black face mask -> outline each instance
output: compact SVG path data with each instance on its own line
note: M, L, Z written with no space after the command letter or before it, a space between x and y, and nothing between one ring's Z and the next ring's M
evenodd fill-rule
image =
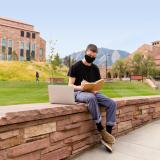
M90 57L89 55L85 54L85 59L87 62L88 63L92 63L95 59L95 57Z

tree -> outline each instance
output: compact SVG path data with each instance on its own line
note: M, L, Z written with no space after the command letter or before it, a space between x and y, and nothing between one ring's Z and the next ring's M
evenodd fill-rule
M16 52L14 50L12 53L12 60L14 61L18 61L18 56Z
M61 60L59 56L58 51L55 55L55 60L54 58L55 64L56 66L60 66L61 64Z
M144 56L143 63L142 62L142 67L143 75L145 75L147 77L151 76L149 75L154 75L156 70L156 65L154 60L152 56L150 55L146 55L148 56Z
M57 40L56 42L50 41L50 52L49 59L51 70L51 74L53 79L53 75L55 71L56 73L57 67L61 65L61 60L59 56L58 52L56 52L55 47Z
M117 74L120 79L121 80L125 72L126 68L124 62L124 60L120 59L116 61L113 65L112 70L114 75Z
M142 54L140 53L135 53L133 57L132 62L133 74L136 75L142 75L143 70L142 72L143 65L142 67L143 62L143 58L144 58Z
M73 58L71 58L70 54L69 56L65 56L63 59L63 64L67 66L68 67L69 67L77 61Z
M156 67L156 65L154 59L151 55L147 54L139 53L135 53L133 57L132 62L133 74L138 75L140 75L148 77L153 74L154 74Z

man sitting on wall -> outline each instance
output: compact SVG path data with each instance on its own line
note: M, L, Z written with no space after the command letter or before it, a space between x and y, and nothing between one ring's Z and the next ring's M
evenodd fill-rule
M68 72L69 80L68 85L72 86L74 87L75 101L80 102L84 102L88 104L88 109L92 116L92 117L96 124L97 128L100 133L102 137L101 141L106 147L108 151L112 152L112 145L115 141L115 137L111 134L112 132L112 128L116 123L116 112L117 104L113 100L102 94L96 91L92 92L89 92L83 91L83 86L86 81L89 82L94 82L100 79L101 79L99 68L92 62L95 60L98 53L98 49L96 45L92 44L89 44L86 49L84 59L77 62L71 66ZM101 114L99 108L99 106L103 106L105 107L107 112L106 121L106 129L102 126L101 119L102 121Z

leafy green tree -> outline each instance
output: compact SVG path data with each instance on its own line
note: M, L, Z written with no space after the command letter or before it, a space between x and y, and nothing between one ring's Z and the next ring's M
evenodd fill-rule
M149 75L154 75L154 74L156 70L156 65L154 60L152 56L151 55L147 55L145 58L144 56L142 68L143 74L144 75L147 77L151 76Z
M117 60L115 63L114 63L112 68L113 74L117 74L120 79L121 80L125 72L126 68L125 63L124 65L124 60L122 59Z
M140 53L135 53L133 57L132 62L133 74L138 75L140 75L148 77L151 75L153 75L156 69L156 66L153 56L152 56L148 54L144 55L146 54Z

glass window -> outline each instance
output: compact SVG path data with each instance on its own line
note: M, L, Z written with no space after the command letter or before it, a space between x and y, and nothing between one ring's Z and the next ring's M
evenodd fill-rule
M3 37L2 42L2 46L6 46L6 41Z
M27 38L30 38L30 32L27 32L26 35Z
M40 57L39 58L41 62L43 59L43 48L40 48Z
M32 33L32 38L35 39L35 33Z
M8 47L12 48L12 40L8 40Z
M6 53L6 47L4 46L2 46L2 53L1 58L2 60L6 60L6 56L5 51Z
M21 31L21 37L24 37L24 31Z
M24 49L20 49L20 61L24 61Z
M34 44L32 44L32 51L35 51L36 47L36 45Z
M24 42L21 42L21 44L20 49L24 49Z
M26 50L30 50L30 44L29 41L26 45Z
M30 61L30 51L28 50L26 50L26 60L29 61Z
M10 46L8 49L8 61L11 61L12 59L12 48Z

